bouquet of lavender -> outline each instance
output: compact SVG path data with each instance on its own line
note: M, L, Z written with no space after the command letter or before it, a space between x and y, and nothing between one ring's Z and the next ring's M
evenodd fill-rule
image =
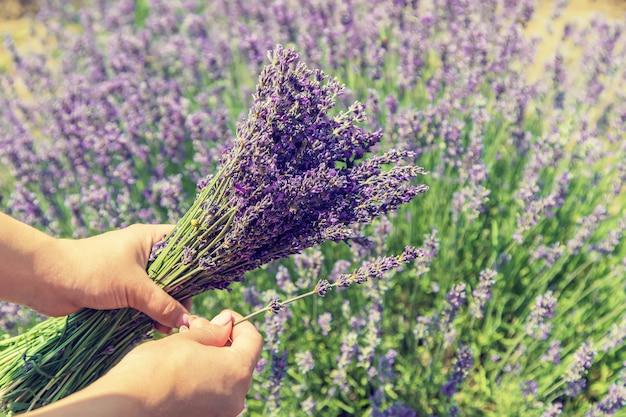
M238 127L236 140L232 148L225 153L216 174L199 182L197 199L171 233L155 246L148 268L149 275L170 294L182 300L211 289L227 289L232 282L242 281L244 273L276 259L285 257L326 241L345 241L358 238L354 226L368 223L427 190L427 186L411 184L413 178L424 173L423 168L401 163L412 158L411 152L394 150L375 156L366 155L381 140L381 134L364 131L358 124L364 120L363 105L355 102L347 111L330 114L343 87L319 70L312 70L299 61L296 52L278 46L269 56L270 62L261 73L253 103L247 116ZM49 319L23 335L0 342L0 399L2 411L17 412L36 408L57 400L88 385L119 361L133 346L149 336L153 323L150 318L132 309L109 311L84 310L66 318ZM403 261L409 260L409 256L397 258Z

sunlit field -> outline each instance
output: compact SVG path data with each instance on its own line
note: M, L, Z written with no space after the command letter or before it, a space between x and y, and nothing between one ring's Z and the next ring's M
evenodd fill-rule
M371 161L385 160L365 186L340 195L323 209L340 218L340 204L364 200L357 222L348 222L352 233L368 239L332 235L298 253L274 259L229 280L228 291L209 285L193 298L193 312L210 318L225 307L246 314L318 288L321 279L337 286L323 296L313 295L251 319L266 339L244 412L248 416L626 416L626 270L625 219L626 169L626 4L622 2L442 1L319 1L135 0L74 2L57 0L41 3L38 13L0 22L5 37L0 63L0 210L53 235L80 238L137 223L178 223L193 205L204 182L250 132L266 83L258 76L277 59L267 52L291 48L303 64L344 86L327 117L340 123L326 136L306 123L315 108L325 117L326 97L289 104L293 132L281 125L285 137L294 135L294 149L316 149L310 162L317 172L345 173ZM0 326L6 340L0 344L0 391L18 375L30 378L29 360L13 362L10 377L6 358L14 340L37 334L43 346L49 334L33 327L46 319L18 306L0 302ZM405 259L407 245L419 248L419 257L357 285L339 288L345 274L373 269L385 259ZM344 158L319 165L322 151L341 135L353 139ZM391 190L381 185L403 161L424 168L401 177ZM309 211L304 192L292 198L302 204L272 219L275 225ZM244 230L227 252L234 258L256 244ZM19 413L24 407L0 398L4 413ZM315 195L338 195L329 180ZM292 90L307 93L312 86L299 79ZM57 369L49 369L32 377L41 379ZM237 181L236 193L247 189Z

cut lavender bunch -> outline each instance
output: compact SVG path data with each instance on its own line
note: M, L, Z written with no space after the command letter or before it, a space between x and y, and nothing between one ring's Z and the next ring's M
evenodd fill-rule
M381 155L368 157L368 153L381 139L381 133L364 131L359 125L364 119L363 105L356 103L344 112L331 113L342 86L319 70L312 70L299 60L296 52L279 46L269 54L270 62L261 73L253 103L247 117L239 124L234 145L224 156L216 173L198 184L199 192L195 202L178 223L174 231L155 247L148 268L149 275L168 292L181 300L211 289L227 289L232 282L241 281L244 273L276 259L285 257L326 241L344 241L356 238L353 226L368 223L427 190L427 186L410 184L415 177L425 173L422 168L401 163L414 157L411 152L393 150ZM112 366L137 343L148 337L153 323L150 318L134 310L123 309L112 311L84 310L65 319L50 319L23 335L0 343L0 400L3 411L16 412L36 408L64 397L91 383ZM353 278L358 282L369 273L376 275L380 270L371 270Z

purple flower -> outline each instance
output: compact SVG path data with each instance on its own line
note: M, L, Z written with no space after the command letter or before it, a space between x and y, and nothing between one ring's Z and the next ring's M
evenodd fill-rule
M181 263L185 265L191 263L194 258L195 254L195 250L185 246L184 248L183 246L183 254L181 259Z
M546 340L549 336L552 326L552 324L546 321L554 317L554 309L557 305L557 301L554 297L552 291L547 291L546 293L537 297L526 320L525 326L525 330L528 335L540 340Z
M318 296L323 297L327 294L328 291L332 289L332 287L329 281L324 279L319 281L316 285L314 290Z
M269 312L276 314L277 314L285 309L285 304L281 303L279 298L274 298L276 299L271 300L267 307Z
M329 391L329 395L333 396L337 389L343 391L347 389L348 385L348 367L352 362L352 358L356 355L358 344L358 335L356 331L350 330L343 340L340 349L340 354L336 359L336 367L330 374L333 384Z
M452 289L445 295L451 308L457 310L465 303L466 299L466 295L465 290L466 286L464 283L460 283L454 285Z
M558 416L562 414L562 409L563 405L559 402L554 402L556 403L549 404L546 408L542 416L543 417L554 417Z
M597 417L610 416L614 414L625 406L626 406L626 385L614 383L609 386L607 395L586 414L587 417Z
M316 409L317 403L317 402L310 396L300 403L300 406L303 412L307 415L312 415L314 414Z
M526 398L536 395L538 391L538 384L535 380L531 380L529 381L525 381L520 383L520 386L522 390L522 395Z
M299 369L304 375L313 369L315 364L313 356L310 351L303 351L295 353L295 361Z
M353 284L361 284L371 279L379 279L386 273L398 268L403 264L411 261L419 257L424 256L422 249L407 246L401 255L394 257L380 257L369 263L368 263L349 274L344 274L340 275L336 282L338 287L347 287Z
M11 334L18 330L15 328L27 324L32 320L37 318L37 315L27 309L15 304L0 301L0 329Z
M570 366L562 379L569 384L565 388L566 396L575 397L586 388L586 381L584 377L587 372L591 367L596 354L590 342L583 342L574 354L574 361Z
M328 312L326 312L319 315L317 322L320 327L322 336L326 336L330 333L331 329L332 318L332 314Z
M621 321L613 323L604 338L602 345L601 351L608 352L614 349L619 348L623 346L626 339L626 315L621 320Z
M452 372L447 381L441 388L441 392L448 397L452 397L458 390L461 383L465 380L473 366L474 362L471 349L461 344L457 353L457 357Z
M560 340L556 340L551 342L549 347L545 353L541 357L541 361L549 362L555 364L560 364L561 360L560 356L562 351L561 342Z
M453 323L459 310L466 302L466 295L465 291L466 287L466 283L459 283L454 285L452 289L445 295L449 305L442 311L439 320L439 330L443 333L446 345L451 345L456 337L456 330L454 327Z
M484 314L484 308L491 295L491 289L495 282L494 278L497 274L496 270L486 269L479 273L479 281L476 289L472 291L473 300L470 306L470 314L476 318L482 318Z
M278 269L275 276L277 285L281 290L287 294L294 294L297 290L296 285L292 282L291 277L287 268L283 265L279 265Z

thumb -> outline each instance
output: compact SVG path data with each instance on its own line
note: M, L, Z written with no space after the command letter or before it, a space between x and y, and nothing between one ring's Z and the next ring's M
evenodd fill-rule
M180 334L184 337L190 338L204 345L220 347L225 346L232 332L233 317L230 311L224 309L220 314L210 321L204 318L196 316L189 316L189 327L183 325L180 329Z
M184 316L189 313L185 307L179 302L168 294L153 281L143 272L146 276L144 280L140 280L141 284L134 287L128 298L129 307L134 308L146 314L158 323L157 330L163 333L168 333L173 328L180 327L184 322Z

